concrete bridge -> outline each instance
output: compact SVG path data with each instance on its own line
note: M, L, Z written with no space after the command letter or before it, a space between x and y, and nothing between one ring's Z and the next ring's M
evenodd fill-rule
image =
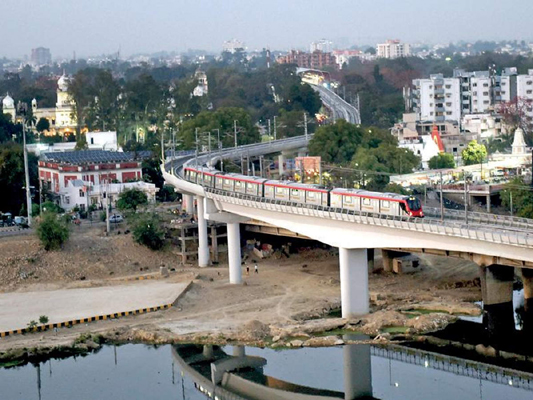
M299 137L275 142L244 146L224 151L217 154L202 154L194 159L174 160L176 166L172 171L168 162L162 165L165 181L184 194L186 206L193 204L192 195L197 197L199 237L198 261L201 267L209 265L209 254L206 219L227 223L230 284L242 284L240 236L239 224L251 220L261 221L305 236L339 248L342 314L345 319L369 313L368 272L368 260L367 249L402 249L439 252L444 255L465 254L480 266L483 297L485 308L493 308L491 324L502 324L512 326L512 286L515 266L521 269L525 288L526 308L533 309L533 236L528 228L533 225L533 221L519 219L477 218L475 223L459 220L453 215L446 215L445 219L435 218L418 219L406 217L381 216L329 207L307 205L246 195L205 187L185 181L180 174L182 164L213 165L219 158L237 158L244 153L252 155L275 153L283 150L300 149L306 145L308 137Z

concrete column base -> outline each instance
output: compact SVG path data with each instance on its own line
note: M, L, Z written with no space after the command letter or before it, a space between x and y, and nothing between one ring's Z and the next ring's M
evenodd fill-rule
M210 260L210 253L208 243L207 221L205 217L204 197L197 196L198 218L198 236L199 240L198 255L198 263L199 267L205 267L209 266Z
M514 274L514 268L505 266L496 265L492 265L488 267L480 267L482 295L484 307L483 314L483 323L488 332L490 338L495 339L502 339L509 338L515 329L513 303L512 301Z
M529 269L523 268L521 272L524 294L524 305L523 326L522 328L524 333L530 337L533 333L533 269Z
M229 276L230 284L241 284L242 282L241 255L240 236L240 223L227 223L228 254Z
M191 195L184 194L182 197L182 203L186 212L187 213L191 215L195 214L194 197Z
M339 248L340 277L341 291L341 305L343 318L354 318L369 313L369 308L368 270L367 261L367 249L351 249Z
M386 272L393 272L394 270L394 258L405 256L410 254L410 253L391 250L382 249L381 251L382 255L383 269Z
M353 400L363 398L371 398L373 394L372 385L371 362L371 356L370 345L366 344L359 344L355 345L347 345L343 346L344 379L344 400ZM363 335L359 336L355 335L344 335L343 340L368 340L369 338Z

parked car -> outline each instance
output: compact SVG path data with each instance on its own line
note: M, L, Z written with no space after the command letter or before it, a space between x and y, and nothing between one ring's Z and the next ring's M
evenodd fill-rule
M14 219L14 224L18 226L27 225L28 222L26 217L20 216L16 216Z
M123 218L120 214L113 214L113 215L109 217L110 224L111 223L118 223L123 222L124 219Z

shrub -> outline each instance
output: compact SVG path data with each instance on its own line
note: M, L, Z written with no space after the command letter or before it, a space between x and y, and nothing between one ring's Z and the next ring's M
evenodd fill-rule
M134 240L138 243L146 246L153 250L160 250L164 244L164 231L160 227L161 223L158 216L154 212L149 214L145 214L139 217L134 223L133 229L132 229Z
M136 189L130 189L132 190L127 190L121 193L117 202L117 207L121 210L130 210L135 211L138 206L148 204L148 199L146 194L140 190Z
M51 212L43 213L41 221L37 228L37 234L43 246L47 251L52 250L59 249L68 238L69 234L68 226L64 220L64 218L59 220L57 214Z

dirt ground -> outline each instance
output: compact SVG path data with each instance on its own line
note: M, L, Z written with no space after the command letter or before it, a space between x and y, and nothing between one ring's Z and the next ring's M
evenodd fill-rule
M103 235L104 224L74 227L70 240L63 250L58 252L44 252L34 236L14 236L0 239L0 292L48 290L63 288L123 284L124 279L147 274L158 274L160 265L175 269L167 280L177 282L193 282L189 290L170 310L61 329L57 332L47 332L14 336L0 339L0 352L15 348L46 347L69 344L82 333L90 332L116 336L128 340L181 340L204 338L227 338L235 340L252 340L244 333L265 328L273 337L282 330L297 330L309 323L322 323L326 326L340 326L339 318L323 318L340 307L340 291L338 257L335 250L315 249L287 258L258 260L259 273L255 274L252 267L248 276L243 269L244 285L228 285L228 265L206 268L180 265L171 249L156 253L133 242L131 235L113 233L109 238ZM459 313L475 314L480 310L471 302L480 300L481 294L477 280L478 270L475 264L458 259L421 256L422 266L413 272L400 275L378 271L381 264L380 252L376 251L376 272L370 273L371 308L374 316L366 326L369 333L380 334L381 328L401 319L400 323L409 326L400 311L421 309L441 311L446 314Z

